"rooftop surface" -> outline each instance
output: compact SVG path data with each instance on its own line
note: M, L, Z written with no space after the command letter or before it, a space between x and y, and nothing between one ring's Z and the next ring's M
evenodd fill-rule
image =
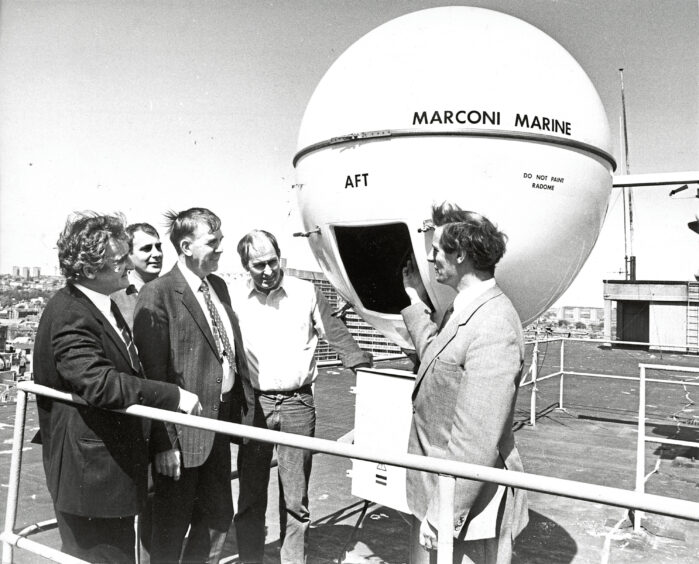
M516 439L527 472L628 489L634 488L638 393L637 381L566 375L564 380L562 409L558 409L560 378L556 377L537 383L537 425L529 426L530 386L520 389L516 414ZM530 524L516 541L514 563L555 564L580 563L694 563L699 562L699 523L647 514L642 532L633 533L624 509L530 492ZM402 563L408 561L408 527L404 514L378 505L370 505L358 530L354 529L365 503L351 494L351 482L346 473L353 466L350 460L316 453L310 489L312 527L310 537L309 564L340 562ZM652 353L638 349L603 349L597 343L569 342L565 344L565 367L567 371L638 377L638 363L699 367L699 356ZM699 441L699 409L694 404L699 387L659 384L648 384L646 434L682 440ZM699 454L695 448L646 444L646 492L699 502ZM350 371L332 367L321 369L317 384L318 437L337 441L354 427L354 376ZM53 510L45 484L40 447L29 443L38 425L34 402L30 402L27 416L17 529L53 517ZM5 506L15 409L13 405L0 406L0 503ZM267 521L267 563L278 563L279 537L276 475L272 473ZM540 344L539 376L557 371L560 363L560 343ZM57 548L61 545L56 529L32 535L33 540ZM233 525L224 552L224 562L235 562L237 554ZM15 563L43 562L43 558L15 548ZM378 363L378 367L409 368L407 360ZM674 373L662 377L676 380L699 375ZM235 500L238 483L231 481Z

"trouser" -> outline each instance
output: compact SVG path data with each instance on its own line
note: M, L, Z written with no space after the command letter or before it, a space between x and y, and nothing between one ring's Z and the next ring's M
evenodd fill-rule
M265 518L270 468L274 445L251 441L239 447L238 464L240 493L235 521L239 554L241 562L263 562L265 541ZM279 507L281 552L280 557L282 563L299 564L305 562L310 520L308 489L312 463L312 452L277 444L279 491ZM315 432L315 408L310 385L293 392L268 393L256 392L255 426L312 437Z
M94 518L70 514L55 510L57 523L62 543L62 552L89 562L98 563L124 563L133 564L135 560L135 543L134 516L119 518Z
M495 537L491 538L467 541L454 538L453 557L453 564L509 564L512 559L513 542L512 533L512 511L514 500L513 489L508 487L500 505L498 513L498 525ZM411 553L410 564L437 564L437 550L426 551L419 543L419 537L420 521L413 516L411 522Z
M233 515L233 510L230 480L230 440L228 436L216 434L209 458L200 467L182 468L179 480L164 476L154 471L154 487L152 533L150 560L153 564L159 563L170 564L179 562L182 554L182 562L202 563L218 563ZM188 539L183 552L183 543L188 528L190 528Z

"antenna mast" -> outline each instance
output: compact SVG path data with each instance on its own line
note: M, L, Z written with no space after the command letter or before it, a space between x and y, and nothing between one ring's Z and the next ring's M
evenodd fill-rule
M633 252L633 238L634 233L633 222L633 187L623 187L624 214L625 257L625 279L631 281L636 281L636 258ZM628 142L626 107L623 77L623 68L620 68L622 111L622 140L623 146L622 157L626 175L630 174Z

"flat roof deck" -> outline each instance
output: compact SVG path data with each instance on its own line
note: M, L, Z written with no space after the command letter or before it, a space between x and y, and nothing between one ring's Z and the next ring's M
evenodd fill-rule
M517 443L527 472L628 489L634 488L638 389L638 382L575 376L565 376L563 411L556 408L559 396L558 377L538 383L537 426L528 426L531 387L521 388L517 406ZM516 541L514 563L696 563L699 559L699 523L646 514L643 532L636 534L624 519L624 509L530 492L530 524ZM319 454L315 456L310 492L312 524L309 555L309 564L342 562L400 563L408 561L408 526L403 516L390 508L372 505L354 539L350 539L364 502L350 494L351 483L346 474L352 463L347 459ZM646 470L650 474L645 491L699 502L699 452L693 448L648 444L646 448ZM692 426L699 417L693 398L699 398L699 388L649 383L647 399L648 421L646 432L650 435L699 441L699 427ZM699 356L651 353L635 349L603 349L592 343L566 342L566 370L637 376L639 362L699 367ZM349 392L355 381L352 372L332 367L321 369L316 390L318 416L317 437L336 440L353 428L355 396ZM18 519L18 528L53 517L53 509L45 486L40 447L29 443L38 425L34 402L28 408ZM0 504L5 505L15 406L0 406ZM267 522L267 562L277 563L279 538L276 472L272 472ZM540 344L540 375L558 370L560 356L558 343ZM32 539L58 549L61 542L55 529L33 535ZM237 549L232 525L224 553L224 562L236 562ZM15 563L44 562L40 557L15 548ZM408 367L408 361L391 361L393 367ZM231 484L236 498L238 485L235 479Z

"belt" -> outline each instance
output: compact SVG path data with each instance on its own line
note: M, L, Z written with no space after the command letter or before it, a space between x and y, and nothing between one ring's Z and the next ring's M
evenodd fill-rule
M255 390L255 395L282 396L290 397L298 393L312 393L312 386L308 384L297 389L291 390Z

